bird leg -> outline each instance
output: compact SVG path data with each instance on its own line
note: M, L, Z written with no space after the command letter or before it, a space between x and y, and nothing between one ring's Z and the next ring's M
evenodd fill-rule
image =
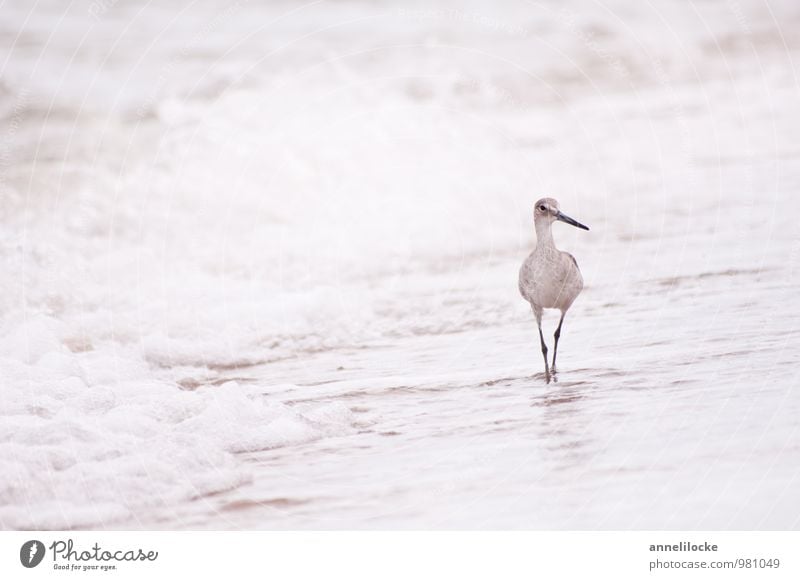
M544 360L545 368L545 373L546 379L549 384L550 381L550 372L548 364L548 355L547 357L548 350L547 346L544 340L541 325L541 312L536 312L536 317L539 334L540 338L541 348Z
M558 343L561 333L562 324L564 319L565 313L562 313L558 326L554 334L554 350L552 366L552 371L554 375L556 372L556 360Z

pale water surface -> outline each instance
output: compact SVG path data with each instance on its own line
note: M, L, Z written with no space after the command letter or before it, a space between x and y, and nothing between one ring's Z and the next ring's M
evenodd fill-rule
M796 298L800 280L799 9L795 2L607 3L504 2L402 5L383 2L176 3L144 6L123 0L69 8L58 2L5 4L0 34L0 194L0 525L4 528L297 528L796 529L800 523L800 312ZM517 293L517 268L534 244L531 204L542 195L558 198L564 211L592 228L588 233L556 223L555 243L577 256L587 285L564 322L557 383L545 383L533 316ZM545 324L550 338L558 318L550 312Z

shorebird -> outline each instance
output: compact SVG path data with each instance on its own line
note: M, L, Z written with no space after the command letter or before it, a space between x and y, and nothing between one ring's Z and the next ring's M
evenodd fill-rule
M557 249L553 240L551 228L554 221L561 221L588 231L588 227L561 212L557 200L550 198L543 198L536 202L533 214L537 240L536 247L523 263L519 273L519 289L523 298L530 303L537 323L545 367L546 381L550 381L551 373L547 358L548 349L543 336L541 322L544 308L561 310L560 320L554 335L555 342L553 352L552 371L555 375L557 349L565 314L583 288L583 280L576 260L571 254Z

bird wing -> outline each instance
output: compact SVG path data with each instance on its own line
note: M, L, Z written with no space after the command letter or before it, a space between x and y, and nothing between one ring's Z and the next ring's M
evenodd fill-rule
M519 271L518 288L520 293L525 300L530 301L531 299L529 292L529 287L533 282L531 269L529 265L533 258L533 253L531 253L525 260L521 266Z
M577 261L574 256L567 252L562 252L571 259L577 269L580 271Z

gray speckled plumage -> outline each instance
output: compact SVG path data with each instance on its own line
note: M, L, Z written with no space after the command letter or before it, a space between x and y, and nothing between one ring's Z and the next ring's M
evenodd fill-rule
M530 303L538 326L542 351L544 357L546 379L550 381L550 370L547 357L547 348L541 331L541 321L543 309L548 308L561 310L561 317L556 332L552 368L554 374L555 370L557 348L562 324L566 313L583 288L583 279L576 261L571 254L558 250L552 238L552 224L556 221L561 221L586 230L590 229L560 211L558 202L551 198L543 198L536 202L534 209L534 221L537 237L537 243L535 248L522 264L519 274L519 289L523 298Z

